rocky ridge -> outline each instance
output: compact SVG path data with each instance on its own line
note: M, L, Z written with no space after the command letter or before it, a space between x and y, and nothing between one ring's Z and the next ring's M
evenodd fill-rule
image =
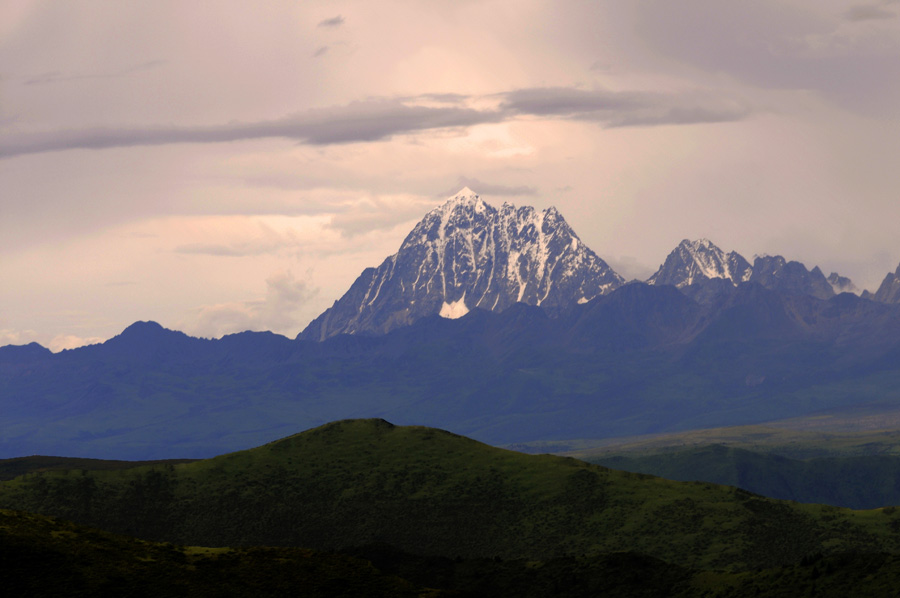
M783 291L788 293L809 295L826 300L836 294L836 287L856 289L848 278L832 273L833 283L828 280L817 266L810 271L800 262L787 260L781 256L756 255L752 265L738 253L733 251L726 253L708 239L690 241L685 239L671 252L657 271L646 282L652 285L672 285L684 290L692 285L708 286L713 282L720 286L723 281L735 286L745 282L756 282L769 289Z

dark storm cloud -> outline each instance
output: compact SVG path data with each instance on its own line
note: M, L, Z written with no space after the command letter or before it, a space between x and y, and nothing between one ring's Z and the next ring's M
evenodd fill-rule
M887 19L892 19L897 17L896 13L887 9L882 5L878 4L866 4L853 6L844 13L844 17L850 21L878 20Z
M318 27L323 27L334 28L342 26L345 22L345 19L340 15L339 15L332 18L326 19L318 23Z
M468 187L475 190L478 193L493 196L521 196L526 195L531 196L536 195L538 191L535 187L527 186L509 186L485 182L478 179L461 176L458 179L455 188L440 195L443 196L450 196L462 187Z
M588 90L560 87L516 90L505 94L504 110L517 114L600 122L608 127L617 127L709 123L736 121L746 118L750 113L749 107L737 100L710 93L680 94L663 94L644 92L615 92L604 90Z
M523 116L531 116L590 121L609 127L617 127L724 122L738 120L747 116L750 110L738 101L713 94L670 95L641 92L615 92L558 87L524 89L498 94L502 105L497 109L475 109L462 106L465 97L453 95L422 97L431 100L439 99L447 104L439 107L412 105L398 98L368 100L330 108L316 109L274 120L203 127L161 127L122 128L98 127L85 129L27 133L8 132L0 140L0 158L73 149L99 149L184 143L217 143L266 138L284 138L311 145L324 145L379 141L401 134L514 120Z

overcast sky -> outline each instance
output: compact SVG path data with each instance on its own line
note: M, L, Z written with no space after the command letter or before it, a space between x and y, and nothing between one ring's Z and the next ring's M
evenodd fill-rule
M425 213L465 185L491 203L557 207L584 241L626 278L647 278L682 239L708 238L728 252L777 254L847 276L872 291L900 259L900 2L817 0L422 1L334 2L47 1L3 0L0 14L0 345L36 341L55 350L110 338L136 320L153 320L196 336L214 337L251 328L293 336L346 290L361 271L395 253L406 234Z

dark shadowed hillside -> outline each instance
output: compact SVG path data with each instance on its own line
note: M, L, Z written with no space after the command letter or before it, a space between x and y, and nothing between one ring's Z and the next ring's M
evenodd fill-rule
M277 545L329 549L384 543L414 554L464 558L547 559L570 555L633 551L685 567L740 569L791 565L810 555L849 552L900 552L900 511L856 512L832 507L779 502L736 489L704 483L682 483L606 469L569 458L513 453L432 428L394 426L379 419L336 422L261 447L199 462L108 471L48 472L28 475L0 484L0 506L67 518L80 523L150 540L211 546Z

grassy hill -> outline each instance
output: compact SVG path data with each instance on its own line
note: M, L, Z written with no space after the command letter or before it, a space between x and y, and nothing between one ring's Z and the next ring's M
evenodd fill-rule
M716 444L801 460L825 457L883 456L900 456L900 410L885 410L881 405L865 405L852 408L832 410L809 416L772 421L760 424L699 429L674 433L631 436L605 439L585 439L550 442L522 443L506 447L525 452L553 452L586 460L614 455L646 455Z
M602 441L583 440L567 444L538 444L520 447L526 451L550 450L609 467L685 481L699 480L735 486L770 497L809 503L822 503L857 509L867 509L900 504L900 412L885 413L865 407L751 426L739 426Z
M627 471L651 474L675 480L690 481L698 480L735 486L770 497L808 503L821 503L857 509L869 509L900 504L900 457L886 455L842 457L826 457L804 460L790 459L782 456L715 444L641 455L622 455L590 458L591 462Z
M683 483L611 470L569 458L547 455L527 455L499 449L437 429L394 426L382 420L349 420L333 423L256 448L193 463L145 466L123 470L32 473L0 484L0 507L37 512L144 539L205 546L277 545L331 550L383 542L413 554L428 556L546 560L569 555L594 555L623 551L640 553L684 568L741 570L796 564L811 556L850 553L900 553L900 511L889 509L859 512L819 505L803 505L767 499L741 490L704 483Z
M180 459L145 461L104 460L98 459L61 457L43 456L30 456L5 459L0 459L0 481L9 480L24 474L58 470L109 470L126 469L148 465L162 465L183 463L195 461L194 459Z

